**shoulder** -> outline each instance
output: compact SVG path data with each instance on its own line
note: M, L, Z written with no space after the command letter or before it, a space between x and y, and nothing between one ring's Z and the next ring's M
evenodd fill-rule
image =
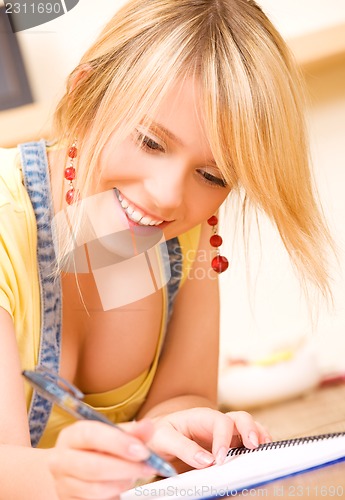
M22 178L20 164L20 159L19 150L15 148L8 149L0 148L0 208L6 204L11 203L16 201L19 193L23 187L22 182Z
M19 162L19 151L17 147L15 148L0 148L0 176L5 178L9 176L9 171L11 168L15 168L16 163Z
M9 242L12 242L12 247L15 252L15 246L25 245L28 241L28 237L35 238L35 219L31 202L24 184L21 165L20 153L18 148L8 149L0 148L0 238L2 242L6 241L6 247L9 248Z

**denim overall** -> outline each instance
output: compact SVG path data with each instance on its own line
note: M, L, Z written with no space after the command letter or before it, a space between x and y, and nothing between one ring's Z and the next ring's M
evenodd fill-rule
M36 219L37 227L37 256L40 288L41 310L41 322L40 343L38 361L39 366L54 372L59 373L62 326L62 307L61 284L60 278L53 275L54 266L56 259L51 228L51 221L54 214L51 195L50 181L45 140L18 145L20 153L23 172L24 183L32 204ZM37 446L46 426L52 407L51 403L34 391L28 415L31 443L33 447ZM167 324L171 315L174 301L181 280L182 254L178 238L174 238L166 242L169 258L171 277L167 285Z

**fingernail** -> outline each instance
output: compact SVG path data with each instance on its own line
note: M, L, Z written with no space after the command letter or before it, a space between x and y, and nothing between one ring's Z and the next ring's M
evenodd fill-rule
M226 457L228 451L226 447L221 447L218 451L216 455L215 461L217 465L219 465L223 464Z
M265 438L265 443L268 444L272 442L272 438L268 437Z
M256 433L253 431L251 431L248 436L249 439L252 444L256 447L258 447L259 443L258 437Z
M214 456L206 452L200 451L194 456L194 458L199 464L204 466L207 465L211 465L214 461Z
M149 454L149 452L147 448L143 445L135 443L129 446L128 451L130 455L138 459L144 459L148 458Z

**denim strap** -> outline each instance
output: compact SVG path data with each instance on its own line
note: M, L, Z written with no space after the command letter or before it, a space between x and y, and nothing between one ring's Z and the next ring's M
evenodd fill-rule
M182 276L182 263L183 259L182 252L179 241L177 237L167 240L166 243L169 255L169 260L171 277L167 285L167 290L168 302L167 306L168 310L167 319L167 323L169 322L173 310L173 306L180 284Z
M40 345L38 359L38 365L58 374L59 368L61 337L61 319L62 315L61 308L61 279L53 274L56 260L51 229L51 221L53 214L48 166L45 140L37 142L22 144L18 146L20 152L23 171L24 183L32 204L36 219L37 227L37 256L40 288L41 310L41 324ZM31 443L33 447L37 445L46 426L51 410L52 404L34 391L29 411L29 420Z
M41 309L41 326L40 343L38 359L38 365L58 374L59 369L62 323L62 308L61 281L59 277L54 274L56 259L51 228L51 222L53 214L47 154L45 140L23 144L18 146L20 152L23 171L24 183L31 201L36 218L37 228L37 257L40 287ZM171 277L167 285L167 321L166 328L172 313L173 305L181 280L182 254L178 238L174 238L166 242L168 251ZM31 441L32 446L37 446L46 426L53 405L34 391L29 411L29 421Z

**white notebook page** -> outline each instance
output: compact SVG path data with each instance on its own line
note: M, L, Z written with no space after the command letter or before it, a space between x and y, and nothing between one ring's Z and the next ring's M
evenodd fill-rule
M121 499L128 500L142 497L148 499L166 498L171 500L211 498L224 495L228 492L237 493L243 489L252 487L301 471L307 470L316 466L334 461L345 457L345 434L331 437L303 442L303 440L286 441L284 445L273 445L268 448L247 453L228 457L226 463L220 466L215 465L203 470L194 470L177 476L141 486L128 491L121 495ZM283 446L275 448L273 446Z

